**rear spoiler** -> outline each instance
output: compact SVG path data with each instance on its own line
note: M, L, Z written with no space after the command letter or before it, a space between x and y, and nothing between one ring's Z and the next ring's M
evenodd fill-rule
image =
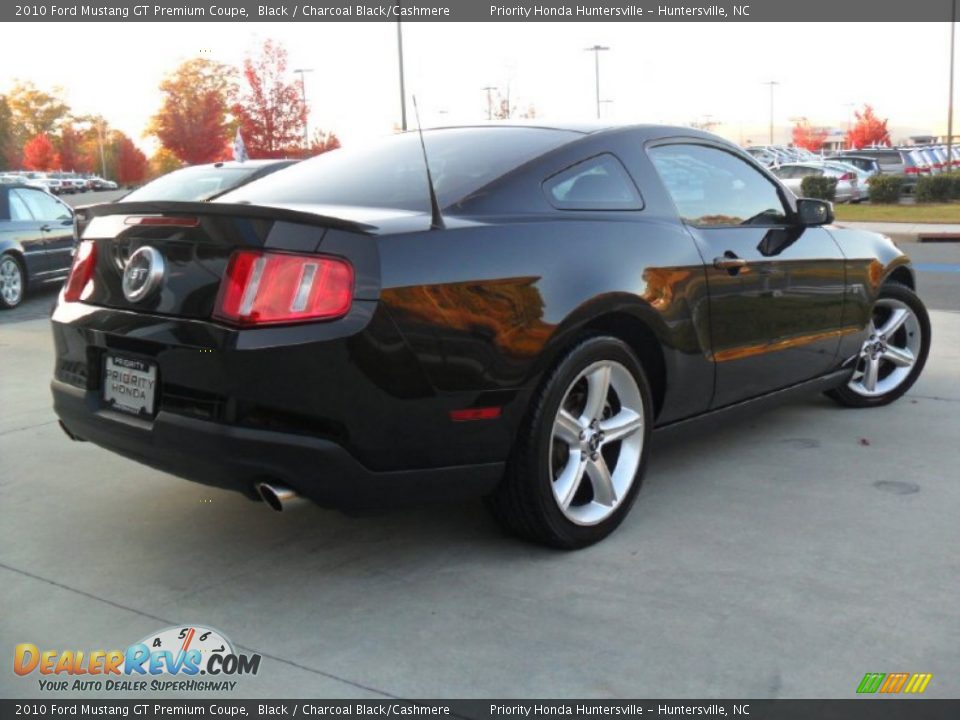
M287 221L371 235L377 228L372 225L351 220L326 216L279 206L255 205L251 204L178 201L145 201L143 202L122 202L106 203L85 207L86 215L91 218L104 216L153 214L174 215L221 216L277 220Z

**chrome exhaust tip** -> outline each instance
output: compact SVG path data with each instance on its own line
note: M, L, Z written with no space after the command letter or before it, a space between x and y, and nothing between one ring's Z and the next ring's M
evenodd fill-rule
M261 482L256 484L256 489L261 498L269 507L278 512L280 512L303 500L295 491L288 487L280 484L267 482Z

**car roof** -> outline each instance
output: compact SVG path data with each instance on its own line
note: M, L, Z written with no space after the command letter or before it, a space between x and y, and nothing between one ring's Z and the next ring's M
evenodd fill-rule
M655 124L633 123L608 123L592 121L547 122L535 119L527 121L496 121L458 125L446 125L424 128L424 132L428 132L440 130L478 128L483 129L509 129L528 128L571 132L586 135L598 135L603 133L630 130L636 131L646 139L677 136L696 137L721 142L728 145L734 144L718 135L689 127ZM415 128L406 132L416 132Z
M243 161L235 161L235 160L195 165L190 165L179 169L202 168L224 168L231 169L235 168L264 167L279 163L288 163L295 162L295 159L281 158L275 159L250 159Z

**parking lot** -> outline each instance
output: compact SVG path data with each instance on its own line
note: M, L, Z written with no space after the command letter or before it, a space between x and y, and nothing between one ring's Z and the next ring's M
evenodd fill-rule
M597 546L572 554L528 546L502 535L478 503L353 517L308 506L278 515L239 496L179 480L64 436L49 409L52 344L46 320L55 292L34 293L19 309L0 316L0 605L0 633L8 660L16 642L58 649L121 649L166 626L193 622L223 630L243 651L263 654L259 675L242 678L230 697L753 697L851 697L865 672L930 672L929 698L960 695L960 630L956 619L960 584L960 484L956 482L960 431L960 245L909 246L920 268L920 293L932 310L933 346L925 374L903 400L877 411L842 410L823 397L802 401L720 430L657 444L637 505L618 532ZM0 693L5 697L40 697L36 676L22 678L0 672Z

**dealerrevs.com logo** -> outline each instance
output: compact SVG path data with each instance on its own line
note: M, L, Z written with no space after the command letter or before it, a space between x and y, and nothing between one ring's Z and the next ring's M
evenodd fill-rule
M229 691L235 689L237 682L230 677L258 674L261 658L259 654L246 655L237 653L229 639L217 630L200 626L174 626L150 635L122 650L72 650L42 649L31 643L16 644L14 655L14 673L25 677L38 674L39 689L45 691Z

